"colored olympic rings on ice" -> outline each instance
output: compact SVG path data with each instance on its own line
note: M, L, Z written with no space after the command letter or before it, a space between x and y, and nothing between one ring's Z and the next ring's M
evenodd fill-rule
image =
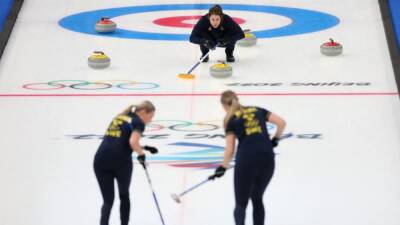
M179 120L155 120L157 121L153 121L147 125L146 126L146 132L158 131L167 129L168 130L183 132L204 132L217 130L221 127L217 125L212 123L212 121L198 122L194 122Z
M146 125L146 132L155 132L159 131L166 130L181 132L205 132L214 131L220 129L222 129L222 127L223 126L217 125L222 123L222 121L211 121L193 122L181 120L155 120ZM268 130L272 130L275 128L275 124L267 123L267 128Z
M126 80L113 80L97 81L93 82L82 80L54 80L56 81L51 81L44 83L32 83L24 84L22 87L26 89L33 90L56 90L68 88L78 90L102 90L106 89L115 88L129 90L139 90L154 89L159 87L159 85L155 83L141 82L132 81Z

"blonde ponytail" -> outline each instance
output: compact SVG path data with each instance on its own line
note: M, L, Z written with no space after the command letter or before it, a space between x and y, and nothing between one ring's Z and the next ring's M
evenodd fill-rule
M221 104L228 107L227 113L224 118L224 128L226 128L229 120L234 114L237 111L242 110L243 107L240 105L239 100L235 92L234 92L230 90L226 90L228 91L224 91L221 95Z
M143 110L147 113L153 112L155 111L155 107L152 102L146 100L137 105L134 112L136 113L137 112Z
M127 107L124 111L117 115L120 116L125 116L132 112L136 113L137 112L143 110L147 113L155 111L155 107L151 102L146 100L147 101L144 101L139 104L135 105L131 105ZM134 111L133 109L134 107Z
M138 107L135 105L131 105L129 106L122 112L117 116L125 116L129 114L131 111L132 113L132 109Z

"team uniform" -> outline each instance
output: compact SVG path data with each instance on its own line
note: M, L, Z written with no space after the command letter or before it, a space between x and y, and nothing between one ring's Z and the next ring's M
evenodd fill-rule
M239 141L237 149L235 161L234 180L235 199L236 203L234 212L234 216L236 225L245 225L245 216L248 200L251 199L253 204L253 217L254 225L264 225L265 212L262 200L263 195L274 173L275 164L273 148L266 125L267 119L271 113L268 110L257 107L244 107L244 109L236 112L229 120L225 131L227 135L233 133Z
M190 38L190 42L195 44L199 44L203 55L208 53L209 49L201 44L201 40L205 39L210 40L216 45L220 40L224 40L224 46L218 46L221 47L226 47L225 51L227 56L233 56L233 52L237 41L245 37L244 33L238 24L228 15L224 14L220 25L216 28L212 27L207 14L207 15L202 16L193 29Z
M132 148L130 147L129 140L132 132L136 131L140 133L144 133L145 126L144 122L134 113L130 113L127 115L120 115L113 119L108 128L104 138L95 155L94 164L95 173L100 187L104 202L101 211L101 225L108 225L109 218L114 199L114 179L117 179L120 201L120 209L121 225L127 225L129 220L130 208L129 190L133 166L132 159Z

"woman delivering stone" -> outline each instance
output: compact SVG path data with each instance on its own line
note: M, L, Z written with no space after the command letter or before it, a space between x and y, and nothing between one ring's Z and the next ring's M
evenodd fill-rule
M212 51L217 47L224 47L226 54L226 62L234 62L235 60L233 53L235 46L236 42L241 39L245 37L244 33L238 24L229 16L223 13L221 6L215 5L209 9L209 11L206 15L202 16L193 29L190 38L190 42L195 44L199 44L203 56L207 54L211 48ZM207 62L209 59L208 55L202 62Z

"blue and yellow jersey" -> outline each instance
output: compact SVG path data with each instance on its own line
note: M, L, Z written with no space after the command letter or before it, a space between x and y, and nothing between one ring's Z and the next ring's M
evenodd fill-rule
M102 144L100 146L99 151L104 150L111 152L109 153L126 154L131 154L132 150L130 146L129 141L132 132L136 131L140 133L143 133L145 129L145 124L135 113L131 113L127 115L120 115L114 118L109 125L104 137Z
M226 134L233 133L239 141L238 148L238 155L242 151L249 152L265 152L267 151L272 152L272 147L268 132L266 123L270 114L270 113L267 109L257 107L249 106L235 112L233 116L228 120L227 126L225 130Z

